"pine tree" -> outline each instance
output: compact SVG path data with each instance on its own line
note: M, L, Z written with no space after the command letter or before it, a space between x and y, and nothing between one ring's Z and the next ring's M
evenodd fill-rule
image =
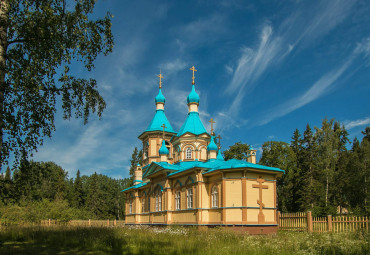
M78 169L76 176L76 178L73 184L73 190L74 192L73 197L74 197L73 201L73 205L78 208L82 208L84 204L84 194L81 177L80 176L80 172Z
M135 147L133 153L132 152L132 157L130 161L130 166L129 173L131 181L131 185L133 184L135 171L137 165L140 164L141 166L142 162L142 150L139 151L137 148L138 147Z

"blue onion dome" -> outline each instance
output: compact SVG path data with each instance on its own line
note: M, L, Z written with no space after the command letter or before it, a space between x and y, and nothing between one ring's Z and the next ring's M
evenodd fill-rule
M211 136L211 140L208 146L207 145L207 150L210 151L217 151L218 149L218 148L214 141L214 136Z
M162 145L160 149L159 150L159 155L166 155L164 154L168 155L169 153L169 151L166 146L165 141L164 139L162 142Z
M159 89L159 93L158 94L155 98L155 103L160 103L158 102L162 103L165 103L165 99L166 100L164 96L161 91L161 89Z
M224 159L221 153L221 150L218 150L218 152L217 159L220 160L224 160Z
M191 103L198 103L199 105L199 96L196 92L195 90L195 86L193 84L192 86L192 90L188 96L187 98L187 102L188 104Z

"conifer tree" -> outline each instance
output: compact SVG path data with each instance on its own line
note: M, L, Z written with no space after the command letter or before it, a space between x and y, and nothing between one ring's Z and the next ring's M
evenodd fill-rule
M73 196L74 198L73 205L78 208L82 208L84 204L84 193L82 185L82 181L80 176L80 172L78 169L76 176L76 178L73 184L73 189L74 193Z
M133 184L135 171L137 165L140 164L141 166L142 162L142 150L138 150L136 146L132 154L132 157L130 161L130 166L129 173L131 181L131 185Z

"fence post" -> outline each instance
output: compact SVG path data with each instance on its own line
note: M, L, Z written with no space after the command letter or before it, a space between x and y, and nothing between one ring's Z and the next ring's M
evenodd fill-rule
M313 232L313 226L312 217L312 213L313 212L309 211L307 213L307 231L309 232Z
M116 226L116 218L114 221L114 226Z
M328 227L327 225L328 229L326 229L330 232L332 232L332 215L328 215L327 220Z
M107 225L109 228L109 218L107 221Z
M51 224L51 219L48 219L48 226L52 225Z
M277 211L277 215L276 213L277 217L276 215L277 219L278 229L280 226L280 219L281 215L280 211Z
M91 222L89 218L88 223L88 225L91 226Z

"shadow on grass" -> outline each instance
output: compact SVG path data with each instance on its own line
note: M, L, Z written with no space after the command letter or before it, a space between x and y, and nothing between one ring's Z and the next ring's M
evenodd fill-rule
M83 228L53 227L45 228L37 227L19 228L11 228L0 231L0 254L125 254L122 249L126 244L124 239L116 236L113 229L107 228Z

